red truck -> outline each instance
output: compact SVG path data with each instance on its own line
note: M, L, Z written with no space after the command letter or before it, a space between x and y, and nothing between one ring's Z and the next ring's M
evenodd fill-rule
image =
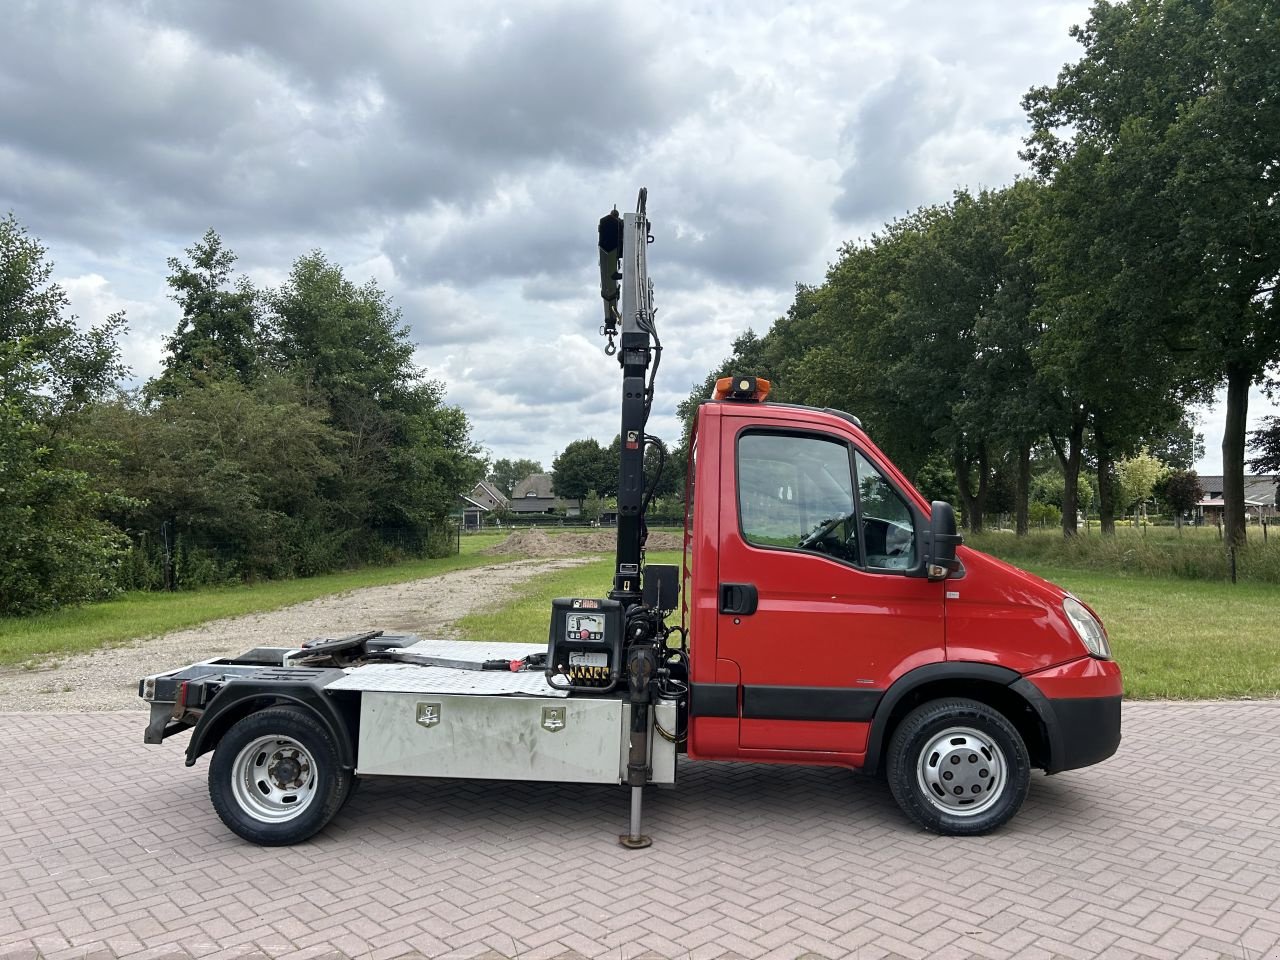
M554 600L547 644L470 643L368 633L263 649L145 677L139 693L151 706L146 743L190 729L186 764L213 750L208 789L215 811L236 834L259 844L298 843L320 830L346 802L359 778L391 775L626 784L632 811L623 846L648 846L640 825L643 786L675 783L679 753L690 759L833 765L884 775L902 811L926 829L948 834L980 834L1008 822L1026 798L1032 767L1051 774L1099 762L1115 753L1120 739L1121 677L1100 620L1083 602L1048 582L961 544L950 504L926 501L872 442L854 416L835 410L768 402L769 383L750 376L724 378L697 412L689 445L683 566L645 564L646 448L661 461L666 449L646 431L661 350L645 258L650 237L643 190L635 213L601 219L599 245L605 334L623 372L617 551L613 587L606 596Z

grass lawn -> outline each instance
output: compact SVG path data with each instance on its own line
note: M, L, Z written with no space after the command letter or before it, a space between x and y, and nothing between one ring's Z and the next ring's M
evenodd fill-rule
M0 665L35 663L49 657L85 652L142 637L155 636L215 619L272 610L300 602L365 587L397 583L514 558L481 556L480 551L500 541L506 534L480 533L463 537L460 556L342 572L309 578L170 593L133 592L112 600L25 618L0 618Z
M459 621L458 628L465 638L475 640L500 640L514 642L547 643L551 600L558 597L605 597L612 585L613 557L604 557L597 561L570 569L557 571L532 578L518 587L516 599L500 607L468 615ZM676 564L680 563L680 553L672 552L648 552L646 562Z
M1280 592L1274 584L1202 582L1181 579L1134 576L1025 564L1025 568L1074 592L1098 612L1107 627L1113 651L1124 672L1127 697L1142 698L1202 699L1202 698L1280 697L1280 641L1277 637L1277 622L1280 617Z
M1124 671L1128 697L1190 699L1280 696L1280 645L1275 634L1280 605L1275 585L1207 583L1182 579L1129 576L1027 563L1026 568L1073 591L1097 610L1108 627L1114 652ZM551 599L558 596L603 596L610 584L611 559L535 578L522 586L518 599L496 610L474 614L463 619L459 627L468 638L545 642ZM678 553L650 555L651 562L678 563Z

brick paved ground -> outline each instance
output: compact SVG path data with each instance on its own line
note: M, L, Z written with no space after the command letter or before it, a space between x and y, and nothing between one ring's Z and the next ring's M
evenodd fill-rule
M999 834L976 840L923 835L898 813L884 785L843 771L736 765L687 765L676 791L651 791L648 828L657 840L647 852L623 852L613 840L625 824L627 797L621 788L403 781L370 781L326 832L298 849L260 849L239 841L217 822L204 791L207 760L185 769L179 743L144 748L142 714L0 715L0 957L369 957L427 956L668 958L761 957L1273 957L1280 941L1280 703L1126 704L1122 753L1104 765L1051 778L1037 775L1022 814Z

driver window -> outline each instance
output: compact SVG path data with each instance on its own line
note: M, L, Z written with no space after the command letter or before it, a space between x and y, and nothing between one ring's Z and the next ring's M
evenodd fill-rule
M857 562L857 535L853 520L855 509L848 447L841 442L810 436L751 433L741 436L738 446L738 495L742 534L746 541L757 546L797 548Z
M913 517L906 503L878 469L859 452L855 452L855 458L866 558L866 567L871 568L902 570L914 567L916 562L916 549Z

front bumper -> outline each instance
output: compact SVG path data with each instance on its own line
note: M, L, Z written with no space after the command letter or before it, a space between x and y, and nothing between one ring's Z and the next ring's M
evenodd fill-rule
M1045 729L1048 749L1044 770L1050 774L1091 765L1107 759L1117 751L1121 737L1122 680L1118 666L1114 662L1085 657L1066 664L1028 675L1012 684L1011 689L1019 693L1032 705Z

